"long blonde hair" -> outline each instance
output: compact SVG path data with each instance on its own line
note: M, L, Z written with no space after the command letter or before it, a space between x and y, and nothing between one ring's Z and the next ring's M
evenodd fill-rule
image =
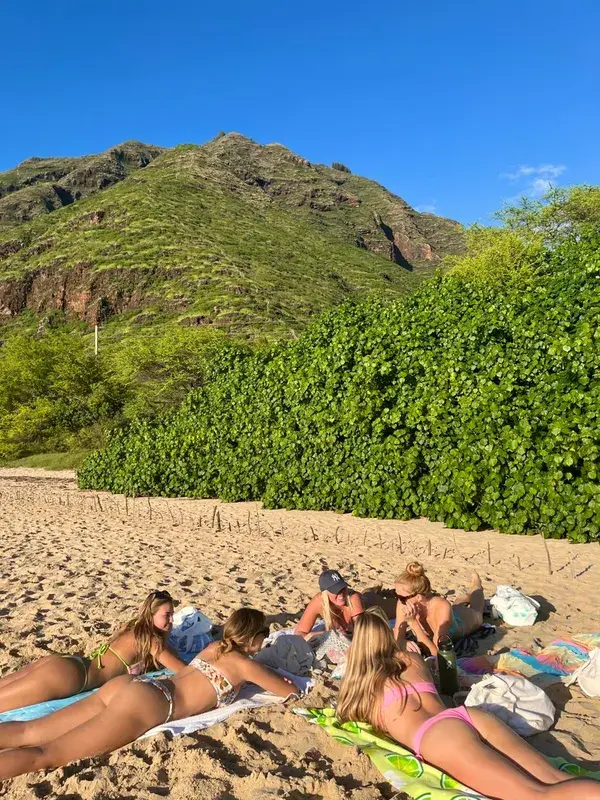
M432 594L432 589L430 581L425 572L424 567L417 561L407 564L404 571L396 578L396 584L401 583L409 587L412 594L418 594L427 595Z
M173 600L169 592L161 590L154 590L148 594L141 607L137 616L129 620L111 639L109 644L114 643L119 637L128 632L132 631L134 636L138 659L143 665L143 671L147 672L160 667L157 657L165 647L167 636L167 632L159 630L154 626L153 617L161 606L167 604L173 605Z
M218 647L216 658L233 651L244 652L249 648L256 637L262 635L266 637L269 633L269 628L264 613L258 610L250 608L240 608L233 612L225 623L223 630L223 637Z
M376 606L369 609L356 620L353 639L348 653L345 676L342 682L337 707L337 716L342 721L368 722L376 728L381 727L380 708L386 682L404 685L402 675L408 665L395 641L384 611Z

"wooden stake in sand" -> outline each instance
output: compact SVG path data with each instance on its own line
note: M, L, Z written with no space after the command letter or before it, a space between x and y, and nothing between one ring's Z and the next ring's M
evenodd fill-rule
M312 526L310 526L310 529L312 533L313 539L314 541L318 540L318 536L316 535L314 530Z
M215 524L215 519L217 511L217 506L215 505L213 509L211 524L211 527L214 528Z
M219 532L222 530L221 525L220 513L218 510L216 515L217 525L217 532Z
M541 537L542 541L546 553L548 568L549 575L552 575L553 573L551 558L548 546L545 538L542 532Z
M125 497L125 511L127 517L129 515L128 498L126 494Z
M398 531L397 537L398 535L399 548L401 556L403 553L403 543L402 538L400 533Z
M147 501L149 513L149 517L151 521L152 519L152 508L151 504L150 497L147 496Z
M338 536L340 526L337 526L335 530L335 539L337 545L339 543Z
M487 546L488 564L491 565L491 548L490 543L488 540Z
M428 556L431 556L432 552L432 548L431 541L432 540L428 539Z

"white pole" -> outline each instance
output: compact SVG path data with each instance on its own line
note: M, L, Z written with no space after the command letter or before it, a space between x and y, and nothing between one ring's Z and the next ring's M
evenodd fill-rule
M94 339L94 348L95 356L99 355L98 354L98 326L99 325L95 324Z

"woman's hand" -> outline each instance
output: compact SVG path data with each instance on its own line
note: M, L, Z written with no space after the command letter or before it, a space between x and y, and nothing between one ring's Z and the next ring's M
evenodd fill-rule
M396 612L396 621L402 623L408 623L417 618L418 610L416 604L409 600L404 603L398 602Z

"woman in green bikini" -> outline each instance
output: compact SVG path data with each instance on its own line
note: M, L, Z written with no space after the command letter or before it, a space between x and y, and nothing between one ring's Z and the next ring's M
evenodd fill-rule
M24 706L67 697L102 686L114 677L125 674L133 675L164 668L177 672L186 665L167 647L167 640L173 624L173 601L169 592L156 590L149 594L142 605L138 615L127 623L109 642L101 645L88 656L51 654L16 672L0 679L0 713Z
M394 637L398 643L403 641L410 630L419 644L432 655L437 655L439 641L447 637L456 640L473 632L481 626L483 619L484 597L483 588L478 574L474 572L470 593L462 597L458 597L452 604L443 597L435 593L422 565L416 561L407 565L404 571L396 580L395 588L397 601Z

